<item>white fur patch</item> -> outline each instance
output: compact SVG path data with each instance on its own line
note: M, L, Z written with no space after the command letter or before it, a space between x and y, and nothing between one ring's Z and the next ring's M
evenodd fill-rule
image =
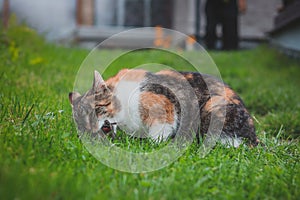
M142 126L139 109L140 95L140 84L139 82L127 81L120 81L117 86L115 94L118 100L120 101L121 105L121 112L117 113L115 117L117 122L118 122L118 126L128 132L131 133L140 129Z
M242 143L243 142L241 138L236 137L222 136L221 136L220 140L221 144L222 144L228 147L232 146L236 148L240 146Z
M151 126L149 130L149 135L153 140L157 142L161 142L167 140L168 138L171 134L173 130L173 129L172 125L168 124L158 124Z

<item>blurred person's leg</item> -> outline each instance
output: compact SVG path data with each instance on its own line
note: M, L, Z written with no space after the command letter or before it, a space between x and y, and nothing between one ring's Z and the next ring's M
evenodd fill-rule
M220 9L218 1L212 0L207 0L205 8L206 16L206 28L205 43L207 48L210 49L215 49L216 47L216 43L217 39L216 30L217 25L219 22Z
M222 40L223 44L222 49L227 50L231 50L238 49L239 36L238 35L238 8L236 0L230 0L226 3L224 3L224 7L222 21Z

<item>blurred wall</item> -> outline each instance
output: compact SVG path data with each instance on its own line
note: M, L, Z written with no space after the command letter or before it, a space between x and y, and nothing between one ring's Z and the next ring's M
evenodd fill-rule
M115 18L117 18L117 17L114 13L118 6L116 0L96 0L95 3L95 10L98 12L95 12L95 23L101 25L99 26L104 26L117 25L116 21L119 21ZM120 21L121 19L118 20Z
M39 33L45 34L47 38L51 40L64 39L69 39L70 35L75 29L76 25L75 10L75 0L10 0L10 9L11 13L15 13L20 21L24 21L30 26L38 30ZM0 5L2 9L3 0L0 0Z
M277 14L277 10L278 8L281 4L282 0L246 0L247 2L247 9L246 13L240 16L240 30L241 36L245 38L249 38L253 37L258 38L264 37L264 33L271 31L274 27L274 18Z
M11 11L17 14L18 18L37 30L41 33L46 34L47 38L51 40L62 39L66 39L71 37L74 30L76 30L76 0L10 0ZM264 37L265 32L272 30L274 22L274 18L277 13L277 7L281 4L281 0L247 0L248 8L246 14L240 16L240 20L241 24L240 28L241 38L260 38ZM180 31L187 34L194 34L195 22L195 0L174 0L173 7L173 29ZM124 9L120 9L126 0L95 0L95 24L98 26L104 25L104 26L124 24L124 18L118 17L115 12L121 12L120 16L124 16ZM201 0L201 35L204 35L205 31L205 22L204 5L207 0ZM4 0L0 0L0 6L1 8Z

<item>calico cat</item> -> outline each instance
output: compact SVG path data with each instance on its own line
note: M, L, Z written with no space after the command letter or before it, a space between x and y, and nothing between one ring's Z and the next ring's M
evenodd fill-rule
M253 121L242 100L231 88L219 80L211 76L194 72L177 72L170 70L165 70L155 73L140 69L123 69L116 75L104 81L99 73L95 70L93 84L92 88L83 95L73 92L69 94L69 99L72 105L73 115L79 130L103 137L118 126L132 134L139 133L138 137L149 137L158 142L163 141L173 137L177 133L184 120L182 113L185 112L184 118L189 117L196 125L193 130L197 129L197 138L205 136L210 130L209 128L212 117L217 121L223 121L223 125L220 136L221 142L238 147L244 139L249 145L256 146L259 142L255 133L255 129ZM199 118L196 116L187 116L195 110L199 110ZM191 87L193 91L190 95L186 87ZM183 87L187 82L189 86ZM184 123L188 123L187 119Z

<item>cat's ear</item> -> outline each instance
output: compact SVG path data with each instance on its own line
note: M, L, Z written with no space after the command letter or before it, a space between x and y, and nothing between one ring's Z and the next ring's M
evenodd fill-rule
M107 89L106 84L99 72L95 70L94 73L93 89L94 92L99 92L104 89Z
M73 104L75 99L76 99L81 96L80 93L76 92L70 92L69 95L69 100L71 104L72 106Z

